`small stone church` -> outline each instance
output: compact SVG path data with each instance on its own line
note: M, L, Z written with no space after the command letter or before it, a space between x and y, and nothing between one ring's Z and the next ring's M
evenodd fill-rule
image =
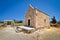
M49 15L43 12L36 8L34 8L30 5L29 5L27 10L25 14L25 16L24 25L30 27L36 28L45 27L49 27L50 26L50 22Z
M30 5L29 5L27 10L25 14L25 18L23 23L22 24L28 27L38 28L45 27L50 27L50 22L49 15L43 12L38 9L33 7ZM6 25L14 25L15 24L13 20L5 20L4 23Z

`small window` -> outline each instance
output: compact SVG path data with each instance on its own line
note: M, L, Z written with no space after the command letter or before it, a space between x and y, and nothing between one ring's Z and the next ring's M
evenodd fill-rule
M46 19L44 19L44 23L46 23Z

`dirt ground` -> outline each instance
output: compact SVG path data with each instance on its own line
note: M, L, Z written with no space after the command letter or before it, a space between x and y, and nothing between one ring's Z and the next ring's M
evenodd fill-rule
M4 27L6 28L0 30L0 40L60 40L60 28L56 28L52 27L50 29L44 28L45 29L40 29L30 34L24 33L22 32L16 33L14 28L12 27L6 26L8 27Z

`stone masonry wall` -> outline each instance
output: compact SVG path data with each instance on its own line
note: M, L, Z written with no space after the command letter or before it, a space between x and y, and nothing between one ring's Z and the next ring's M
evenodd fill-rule
M44 13L37 10L36 11L36 28L43 27L48 27L50 24L49 20L49 16L45 14Z

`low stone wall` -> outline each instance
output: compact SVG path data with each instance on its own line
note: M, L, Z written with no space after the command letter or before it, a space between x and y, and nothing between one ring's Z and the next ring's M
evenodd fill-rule
M13 23L12 27L13 26L15 26L15 27L19 26L23 26L23 23ZM2 23L0 23L0 27L8 26L6 24Z

